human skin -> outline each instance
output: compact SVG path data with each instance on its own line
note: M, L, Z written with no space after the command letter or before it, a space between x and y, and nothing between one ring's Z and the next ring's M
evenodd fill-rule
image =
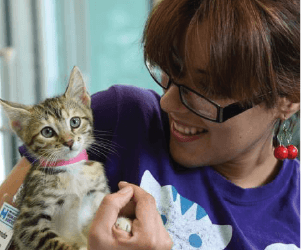
M24 157L22 157L10 173L5 181L1 184L0 191L0 197L2 197L0 200L0 207L2 207L3 203L6 202L13 205L13 197L23 182L26 175L30 168L30 162ZM14 250L14 247L11 245L9 249Z
M170 152L174 160L184 166L189 168L194 167L211 166L218 172L230 181L243 188L254 188L271 182L275 177L279 171L281 164L273 155L273 147L272 142L274 125L278 119L286 120L293 114L298 111L300 107L298 103L293 103L285 98L279 98L277 105L273 109L268 109L262 104L254 107L230 119L223 123L216 123L200 117L193 113L184 106L180 99L178 86L172 84L165 92L160 101L161 108L168 114L171 134L170 139ZM203 35L190 40L190 44L186 47L190 56L187 59L187 69L185 77L173 80L188 87L202 94L198 88L196 83L204 79L203 75L199 73L199 68L206 72L206 67L209 59L208 38L206 35L206 22L198 26L198 33ZM192 127L202 130L204 129L208 131L196 140L189 141L189 136L183 134L182 137L188 139L186 142L179 140L173 131L173 122L175 121L185 127ZM103 222L96 217L94 221L100 227L96 228L92 228L91 233L99 236L95 238L90 238L90 243L95 242L103 237L101 235ZM223 107L236 102L236 100L222 99L212 99ZM146 240L149 234L143 234L142 228L138 228L133 232ZM155 206L145 203L144 208L155 213ZM122 234L115 235L115 240L120 243L124 240ZM164 249L154 243L153 248L148 249ZM158 239L157 230L152 231L156 240ZM152 224L153 228L160 227L160 222L156 225ZM133 244L132 244L133 249L142 249ZM142 192L141 188L135 186L135 190L139 190ZM104 213L101 207L100 208L100 214ZM126 207L133 206L129 202ZM137 214L137 210L133 209L134 214ZM119 213L115 212L114 219ZM151 198L146 196L145 201ZM130 235L127 240L131 239ZM122 202L122 206L126 205Z
M172 246L172 241L168 233L164 227L161 217L157 211L155 201L153 197L138 186L124 182L119 183L120 192L106 196L101 204L93 222L89 235L89 250L103 249L114 249L119 250L134 249L139 250L148 249L169 250ZM22 183L26 174L30 167L30 162L23 156L6 180L1 186L0 191L1 198L0 205L1 207L4 201L12 204L12 198ZM115 223L119 215L135 218L133 222L132 235L115 227ZM122 194L122 190L129 185L128 192ZM14 250L13 244L9 249Z
M189 142L180 142L172 132L170 139L170 152L175 161L189 168L194 167L211 166L218 172L230 181L243 188L254 188L271 182L279 171L281 164L273 155L273 149L272 140L274 124L279 119L284 120L288 118L300 109L300 103L293 103L286 98L279 98L276 107L267 110L263 104L254 107L222 123L215 123L202 118L189 111L181 102L178 88L172 84L162 97L160 103L163 110L168 114L170 127L174 120L184 126L208 130L199 139ZM163 226L152 197L139 187L131 184L121 183L120 189L130 186L130 191L125 194L113 194L104 199L100 206L90 231L89 244L89 249L112 249L112 245L118 249L150 249L157 250L171 249L172 244L169 236ZM205 22L198 27L198 33L203 35L191 39L187 47L189 55L187 62L187 75L180 79L175 79L176 82L191 88L202 94L196 83L203 79L203 75L196 72L200 69L206 70L209 58L209 48ZM135 217L132 236L117 229L114 224L121 210L126 211L125 215ZM221 99L212 99L223 107L235 102L237 100ZM11 182L18 175L14 174L10 177L7 183ZM24 157L21 162L28 162ZM141 212L142 207L147 213ZM0 194L3 194L1 186ZM152 228L151 232L147 227Z
M222 123L218 123L207 120L198 116L186 108L182 103L180 99L178 87L172 84L162 97L160 103L161 107L168 115L171 129L170 146L170 151L172 156L175 161L187 167L192 167L211 166L226 178L238 186L245 188L254 188L268 183L276 176L282 163L273 156L273 147L272 142L274 125L278 119L287 119L294 113L298 111L300 107L298 103L292 103L285 98L279 99L277 106L271 109L267 109L264 104L258 105ZM191 37L188 41L190 46L186 46L189 54L187 71L186 76L178 80L174 79L178 84L182 84L195 90L200 93L196 83L203 80L205 76L198 69L206 70L209 58L209 46L206 25L206 21L197 27L197 34L203 34L196 37ZM197 140L185 142L179 141L173 132L172 124L174 120L185 127L194 127L200 130L204 129L208 131ZM211 99L223 107L236 102L236 100L222 99Z
M108 195L103 199L90 230L89 239L89 250L95 250L99 249L106 250L116 249L125 250L141 250L146 249L159 250L169 250L173 246L172 241L168 233L164 227L161 217L156 208L156 203L153 197L138 186L124 182L119 183L120 190L116 193ZM129 217L134 216L132 228L132 235L115 227L115 221L123 208L122 214Z

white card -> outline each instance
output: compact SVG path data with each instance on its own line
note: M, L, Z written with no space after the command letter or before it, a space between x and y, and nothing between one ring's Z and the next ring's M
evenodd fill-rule
M11 243L13 232L13 225L16 219L19 214L19 210L7 203L5 201L1 208L0 213L0 250L7 250L9 247Z

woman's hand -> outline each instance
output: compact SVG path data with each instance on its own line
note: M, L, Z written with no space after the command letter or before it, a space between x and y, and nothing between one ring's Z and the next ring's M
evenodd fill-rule
M96 214L89 233L89 250L96 250L100 249L105 250L125 250L129 249L134 250L170 250L173 244L171 239L163 224L161 217L157 211L156 207L156 203L153 197L138 186L123 182L119 183L120 190L116 193L108 195L104 198ZM117 218L121 210L123 211L123 215L129 216L129 213L134 213L135 218L133 221L132 230L132 234L126 232L117 228L115 225Z

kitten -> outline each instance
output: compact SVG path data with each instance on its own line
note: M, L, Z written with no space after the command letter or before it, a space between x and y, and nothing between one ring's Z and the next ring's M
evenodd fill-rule
M78 68L74 67L71 73L69 84L63 96L47 99L38 105L28 106L0 100L0 102L9 118L12 129L24 143L29 153L37 159L27 175L16 201L20 213L14 225L14 233L13 240L19 249L61 249L66 250L87 249L87 236L91 222L104 196L110 192L103 165L98 162L87 160L86 149L93 144L93 118L90 106L91 100L84 83L83 78ZM132 227L130 219L119 217L116 223L121 229L130 232Z

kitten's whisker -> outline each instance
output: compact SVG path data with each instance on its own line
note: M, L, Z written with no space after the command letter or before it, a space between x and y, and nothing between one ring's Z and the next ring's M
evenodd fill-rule
M105 155L110 154L114 154L120 156L118 153L118 151L115 151L110 149L103 146L103 148L102 146L100 151L97 147L93 147L93 149L99 152L103 152L103 154L107 154Z
M111 149L115 151L119 151L114 146L106 142L102 142L96 141L95 142L90 145L92 145L97 146L103 148L101 147L106 147Z
M109 131L99 130L93 129L93 133L97 133L102 135L115 136L116 136L116 133L115 135L113 131Z
M17 234L14 232L17 248L22 249L21 244L26 245L28 249L43 249L48 246L55 244L58 249L65 249L74 245L76 249L82 246L85 240L80 229L92 220L99 203L98 195L99 191L105 195L109 189L107 181L103 176L103 172L99 170L97 164L88 165L76 162L79 171L67 171L58 175L56 170L66 168L57 166L61 159L66 159L79 151L71 151L63 145L68 144L71 150L70 142L74 139L74 149L88 149L96 155L107 156L114 154L118 155L118 149L123 148L110 139L115 139L117 135L112 131L93 130L92 117L92 110L81 107L89 96L85 89L85 85L76 66L72 72L67 90L62 96L50 98L38 104L25 107L25 109L30 108L30 112L24 115L24 110L20 113L18 105L11 118L19 117L23 132L19 134L23 141L31 136L32 143L27 145L28 153L34 157L33 165L24 182L24 188L20 196L20 215L16 221ZM88 199L74 198L86 195L88 190L95 190L95 201L92 196ZM81 209L85 210L85 216L78 221L73 219L81 215ZM71 234L73 242L65 242L63 238L68 238ZM62 209L60 215L56 217L57 209ZM78 184L79 179L84 189L80 188ZM62 196L58 203L57 197ZM79 120L70 115L76 115ZM64 235L66 228L70 229ZM89 174L84 170L89 169ZM97 179L91 181L92 177ZM29 118L31 122L26 122ZM22 135L26 133L26 138ZM89 205L89 209L84 208ZM70 133L70 125L72 129Z
M52 152L51 151L47 164L48 167L46 169L48 172L48 174L52 174L53 172L53 167L51 166L51 162L56 162L57 160L57 150L56 150ZM48 164L49 162L49 166Z
M99 157L103 158L107 161L111 161L111 160L108 154L106 154L100 151L93 148L88 149L90 150L90 152ZM119 156L118 153L117 156Z
M107 155L107 154L104 153L93 148L89 148L89 150L90 152L95 154L96 155L100 157L104 156L106 159Z
M98 147L92 146L89 148L89 150L97 155L101 154L102 155L107 157L108 154L111 153L116 155L120 157L120 154L119 156L118 151L115 151L110 149L103 146L102 147L98 145ZM101 148L101 150L97 149L100 148ZM100 154L97 154L98 153Z
M57 154L55 159L54 157L54 161L57 162L58 160L58 156ZM53 167L51 169L52 174L51 172L52 175L55 171Z
M89 147L92 147L96 149L102 150L102 151L104 150L110 152L116 153L119 151L109 145L102 143L96 143L96 142L90 145L92 146Z
M101 143L105 144L110 145L113 147L119 148L123 148L123 147L112 141L106 139L94 137L94 138L90 140L92 140L96 143Z
M103 142L96 142L91 145L94 146L98 147L102 149L109 150L111 152L117 153L119 151L116 149L110 144Z
M94 139L96 139L101 142L106 142L115 146L115 147L124 148L115 142L107 139L101 138L103 137L94 136Z

